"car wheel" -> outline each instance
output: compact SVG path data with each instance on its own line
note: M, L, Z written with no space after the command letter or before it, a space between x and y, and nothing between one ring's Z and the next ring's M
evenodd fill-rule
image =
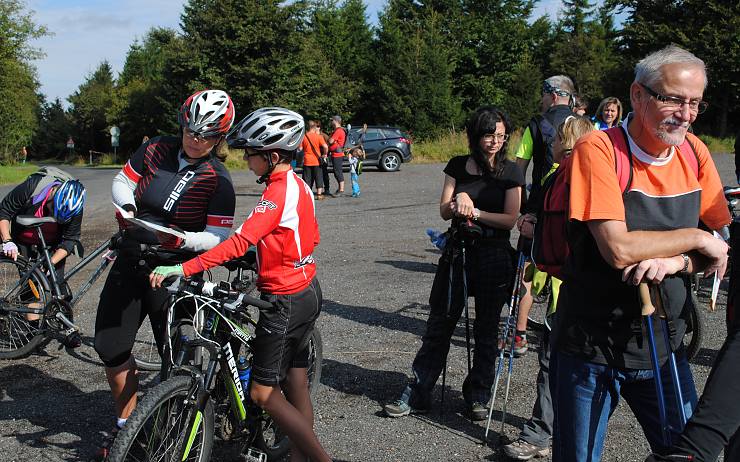
M401 160L400 155L396 152L388 152L382 155L379 163L379 167L384 171L388 172L392 172L396 171L400 169Z

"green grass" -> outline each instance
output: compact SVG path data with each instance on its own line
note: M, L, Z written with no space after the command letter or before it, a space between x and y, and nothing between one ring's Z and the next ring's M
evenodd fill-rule
M0 166L0 185L17 184L23 181L32 173L38 170L38 166L36 165L27 163L22 165Z
M711 153L733 153L734 149L735 137L720 138L707 135L699 135L698 137L706 144L708 148Z
M464 155L469 152L466 133L451 131L449 133L433 140L422 141L414 144L413 149L414 163L433 163L446 162L453 157L460 155ZM508 157L513 158L514 152L520 142L523 130L519 129L513 132L507 145Z

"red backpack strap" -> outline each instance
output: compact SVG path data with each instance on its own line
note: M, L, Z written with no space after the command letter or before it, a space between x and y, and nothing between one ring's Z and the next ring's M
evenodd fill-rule
M615 167L621 191L625 192L631 183L632 179L632 159L631 152L627 143L627 135L621 125L619 126L610 128L605 131L613 145L615 156Z
M697 179L699 178L699 158L694 145L689 138L689 134L687 134L683 143L679 147L679 151L681 155L695 174ZM691 154L688 154L690 150Z

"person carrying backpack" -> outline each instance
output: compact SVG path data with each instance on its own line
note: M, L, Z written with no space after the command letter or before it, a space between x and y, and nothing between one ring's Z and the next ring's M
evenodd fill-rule
M537 377L537 394L530 419L524 424L517 440L503 447L506 456L516 460L528 460L534 457L544 457L549 455L552 435L553 419L553 409L550 391L550 347L549 343L550 331L546 323L541 342L541 346L538 353L539 369ZM518 228L524 237L532 240L537 223L536 217L540 212L550 179L556 174L561 175L567 166L566 163L577 140L587 133L595 129L589 117L570 116L558 127L553 146L553 167L543 180L545 187L539 196L530 196L529 201L536 201L527 208L533 212L523 215L518 221ZM541 285L550 284L551 289L549 316L556 306L561 281L555 277L531 267L534 271L532 287L537 286L536 281L541 280Z
M28 257L37 257L35 245L40 243L35 229L26 227L14 222L17 216L26 215L37 217L54 217L56 222L42 224L41 229L46 244L52 248L51 259L59 276L63 276L66 257L82 246L80 240L85 198L85 187L69 173L55 167L42 167L38 172L34 173L8 193L0 204L0 236L2 240L2 252L4 256L16 260L19 254ZM78 332L74 331L62 341L66 346L74 348L81 346L81 339ZM37 328L39 315L28 314L29 328Z
M571 79L564 75L556 75L546 79L543 83L540 105L541 113L531 119L523 134L521 142L516 152L516 161L525 176L531 160L533 164L532 179L530 195L538 196L541 188L543 179L551 169L553 164L553 153L552 148L556 135L556 129L569 117L573 116L572 106L574 98L575 87ZM533 303L530 283L525 281L524 286L526 290L520 302L516 330L514 350L515 356L520 356L526 353L528 348L526 337L527 321L529 312ZM528 258L532 240L520 238L519 248L524 249ZM529 263L525 263L525 272L529 271ZM523 212L529 211L525 205Z
M637 63L630 93L632 112L619 127L589 133L575 144L568 177L569 223L567 238L570 251L565 264L553 332L551 359L552 395L554 406L553 462L600 461L609 418L622 396L628 402L654 452L665 452L654 377L647 337L644 331L638 285L644 283L655 285L667 314L671 349L675 354L685 413L690 416L698 398L682 342L686 327L689 275L699 271L723 275L727 261L728 244L697 227L700 218L710 229L719 229L730 221L719 175L706 146L687 129L708 106L702 99L707 80L704 62L689 52L672 45L651 54ZM664 389L665 403L675 402L677 394L667 364L669 355L662 341L656 344L663 383L673 384ZM673 428L680 427L677 409L671 409L667 417ZM616 164L618 147L629 155L627 164ZM620 168L627 169L627 186L620 185ZM662 339L661 323L654 324L654 336Z

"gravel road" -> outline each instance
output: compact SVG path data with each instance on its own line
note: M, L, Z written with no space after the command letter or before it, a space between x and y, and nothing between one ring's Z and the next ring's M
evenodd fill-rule
M362 198L338 197L316 203L323 240L316 253L325 301L319 324L324 339L323 382L315 401L317 434L332 456L347 461L387 461L506 460L499 448L499 437L515 438L522 423L529 417L535 394L534 382L538 366L534 349L515 363L508 408L510 413L503 434L499 436L500 424L496 424L489 443L481 444L486 425L471 422L462 415L464 405L460 391L466 368L464 323L460 322L449 354L444 415L439 412L440 383L435 391L436 411L426 415L391 420L380 415L381 404L396 398L406 382L412 360L419 347L428 311L427 300L439 253L430 244L423 231L428 227L445 228L437 208L442 182L442 164L420 165L410 164L393 174L368 171L361 176ZM6 461L63 461L86 460L95 452L99 431L110 428L113 408L102 367L92 347L94 317L102 281L79 303L76 315L84 331L84 345L71 353L52 343L36 356L0 363L0 457ZM90 189L82 238L88 250L116 229L110 202L110 182L117 170L72 169ZM611 421L604 456L604 461L642 461L649 448L628 407L621 403ZM725 303L722 292L718 311L704 314L706 338L692 366L700 391L724 336ZM237 222L247 215L262 190L250 172L234 172L233 177L237 192ZM715 160L727 185L734 179L733 156L717 154ZM216 449L214 460L231 460L229 451ZM153 376L142 376L145 384L153 381ZM0 192L3 196L10 188L3 187Z

